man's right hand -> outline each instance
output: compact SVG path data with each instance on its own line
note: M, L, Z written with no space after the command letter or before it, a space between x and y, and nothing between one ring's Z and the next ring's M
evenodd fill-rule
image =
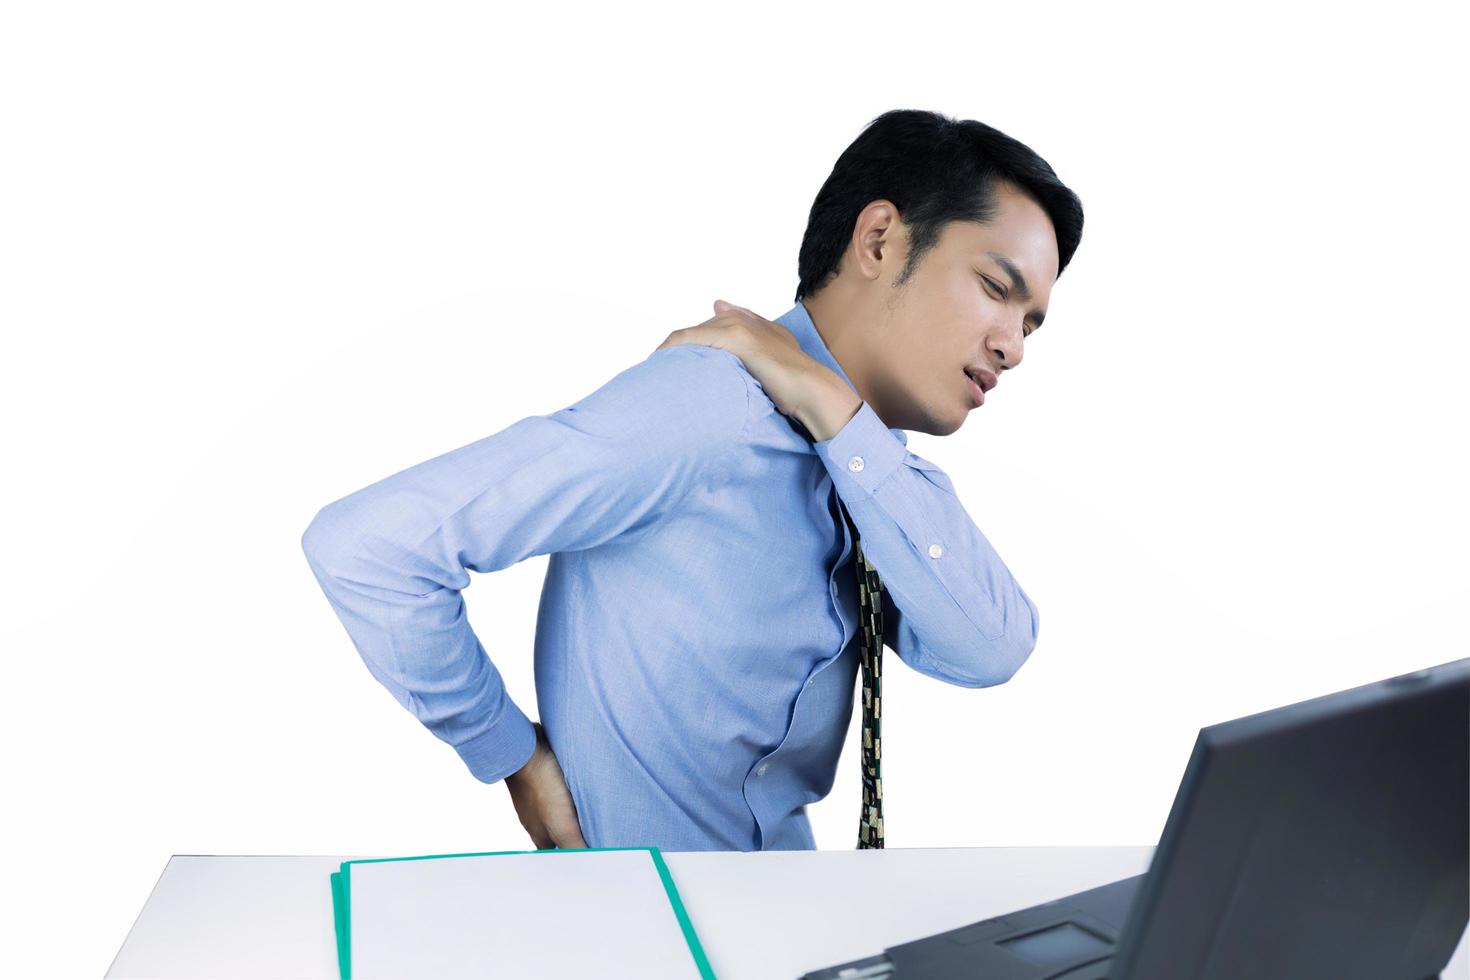
M582 836L574 803L561 770L540 723L533 722L537 738L536 746L531 757L522 768L504 779L520 822L538 849L588 847Z

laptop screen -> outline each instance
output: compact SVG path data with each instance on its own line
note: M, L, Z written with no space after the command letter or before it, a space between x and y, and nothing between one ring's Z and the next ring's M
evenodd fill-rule
M1111 980L1260 977L1417 978L1435 975L1454 951L1470 914L1470 665L1468 658L1201 729L1150 868L1140 888L1109 972Z

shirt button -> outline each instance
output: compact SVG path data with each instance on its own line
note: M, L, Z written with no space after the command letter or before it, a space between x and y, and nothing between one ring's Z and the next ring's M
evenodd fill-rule
M756 771L756 776L763 776L767 772L769 765L768 763L762 763Z
M851 472L860 472L864 467L864 459L859 455L853 455L848 462L848 467Z
M928 551L931 558L939 558L943 553L943 547L936 543L930 545Z

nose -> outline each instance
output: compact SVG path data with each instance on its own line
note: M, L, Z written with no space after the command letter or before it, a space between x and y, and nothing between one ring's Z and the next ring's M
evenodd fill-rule
M997 374L1005 370L1013 368L1021 362L1023 355L1023 327L1007 325L995 327L990 337L989 346L997 361Z

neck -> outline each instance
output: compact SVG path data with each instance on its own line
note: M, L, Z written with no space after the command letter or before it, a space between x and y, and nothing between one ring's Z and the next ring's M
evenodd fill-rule
M834 282L817 293L807 296L802 301L820 337L859 395L888 424L873 382L872 359L868 339L872 334L873 325L868 322L866 310L838 288L838 283Z

